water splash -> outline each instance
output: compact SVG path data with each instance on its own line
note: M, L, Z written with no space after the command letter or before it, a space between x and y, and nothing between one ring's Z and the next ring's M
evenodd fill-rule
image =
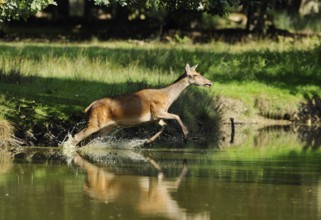
M62 148L62 152L63 154L66 158L67 164L69 164L70 165L73 159L77 154L76 149L77 151L77 147L73 144L73 138L71 134L68 134L67 136L67 140L61 143Z
M146 159L139 151L140 147L143 146L147 139L117 139L112 136L108 136L106 137L102 137L94 139L84 146L78 149L78 151L85 154L89 157L94 161L98 163L103 163L112 164L117 162L118 164L122 162L130 160L131 161L146 161Z
M112 136L108 136L106 137L102 137L96 138L89 142L86 146L94 147L109 148L126 149L130 149L139 148L143 146L147 141L149 139L117 139Z

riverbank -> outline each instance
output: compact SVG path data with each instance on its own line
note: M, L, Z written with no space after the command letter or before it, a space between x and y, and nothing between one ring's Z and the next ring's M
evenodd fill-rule
M179 114L190 130L192 139L207 139L218 133L222 123L229 123L229 118L233 117L237 123L284 123L319 123L320 114L321 78L321 47L317 38L306 38L298 40L290 38L281 38L277 41L242 42L234 44L215 42L208 44L165 44L157 42L126 41L116 42L56 43L49 44L24 42L16 43L0 43L0 102L1 118L11 121L15 129L15 135L29 145L58 146L68 133L74 133L82 127L85 116L82 112L93 100L107 96L121 95L145 88L158 88L173 82L183 71L186 63L199 64L198 71L215 83L211 88L189 87L172 107L170 111ZM159 130L157 126L143 126L135 129L127 129L119 135L128 135L146 137L146 131L151 132ZM173 134L180 136L180 130L174 121L166 130L165 138Z

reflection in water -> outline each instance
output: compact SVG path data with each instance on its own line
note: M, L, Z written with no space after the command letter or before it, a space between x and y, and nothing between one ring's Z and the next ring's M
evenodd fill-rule
M299 141L301 146L303 145L304 150L311 149L315 150L321 147L321 126L283 125L275 125L260 127L256 125L249 126L249 125L236 124L231 131L231 126L227 124L228 125L223 126L222 133L223 135L218 145L222 148L247 145L251 144L254 146L258 146L275 145L275 142L285 141L285 140L289 141L289 146L291 142L297 146Z
M13 156L11 152L5 147L0 146L0 174L4 174L8 172L12 169L13 165L12 160L13 160Z
M73 159L73 162L86 172L87 177L84 189L87 194L94 199L106 203L115 203L124 206L129 206L138 211L142 215L160 216L172 219L209 219L207 212L190 215L187 215L186 210L180 207L177 202L173 198L171 194L177 191L183 178L184 178L187 172L186 162L184 164L179 177L174 180L165 180L161 167L152 159L148 159L151 164L158 170L158 179L148 177L117 175L93 164L78 155Z
M317 126L315 126L307 127L309 126L303 127L302 126L297 128L299 137L305 144L304 149L306 150L310 148L311 149L315 150L320 149L321 145L321 127Z
M317 126L304 126L289 125L285 126L271 126L265 127L259 130L257 136L260 136L264 138L269 138L272 136L282 139L287 138L288 140L292 139L292 140L301 142L304 147L305 150L309 149L316 150L320 148L321 146L321 127Z

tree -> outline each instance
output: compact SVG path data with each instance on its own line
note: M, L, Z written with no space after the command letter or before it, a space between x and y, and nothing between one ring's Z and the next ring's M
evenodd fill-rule
M179 11L183 13L189 12L198 13L206 12L213 15L224 15L229 12L231 8L242 5L247 15L247 21L246 30L263 34L266 30L266 22L268 9L275 6L278 3L283 3L292 4L293 2L298 0L244 0L187 0L189 1L181 0L90 0L95 4L101 6L119 5L123 7L127 7L138 8L156 12L157 13L161 13L165 11L168 13ZM40 11L50 5L58 5L58 8L64 18L68 17L68 0L0 0L0 22L23 18L25 19L30 16Z
M21 18L26 18L40 11L45 8L49 5L56 4L54 0L0 0L0 22L20 19Z
M212 14L218 15L222 15L226 13L230 6L237 5L240 3L240 0L191 0L187 1L181 0L92 0L96 5L101 5L108 6L114 4L118 4L122 6L135 6L152 10L172 10L183 9L187 11L193 11L208 12ZM55 5L59 4L59 0L0 0L0 22L5 21L16 20L22 18L26 18L40 11L50 5Z

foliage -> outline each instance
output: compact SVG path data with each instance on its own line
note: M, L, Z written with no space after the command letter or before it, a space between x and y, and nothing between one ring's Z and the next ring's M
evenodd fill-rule
M21 18L26 18L31 15L35 14L36 12L40 11L49 5L56 5L55 0L1 0L0 3L0 22L2 22L5 20L15 20Z
M247 14L247 20L246 29L249 31L255 31L259 33L265 33L267 28L266 21L268 16L266 16L269 8L275 8L278 4L289 5L294 4L281 0L275 0L271 1L263 0L248 1L244 0L222 0L218 1L214 0L192 0L188 1L174 0L166 0L162 1L158 0L102 0L92 0L96 5L103 6L119 5L123 7L133 8L148 11L149 13L153 12L158 14L162 14L165 11L170 13L174 11L188 12L201 13L205 12L212 15L219 15L221 16L226 14L239 6L242 6L242 12ZM0 0L0 22L23 18L25 19L30 16L40 11L50 5L55 5L57 1L53 0ZM69 0L64 0L67 4Z
M122 6L125 6L129 3L126 3L131 1L121 0L91 0L94 1L96 5L104 5L108 6L112 4L118 4ZM133 2L135 2L134 0Z
M192 0L188 1L174 0L167 0L163 1L157 0L156 1L152 0L140 0L136 1L128 0L94 0L96 4L101 5L108 5L117 3L123 6L136 6L149 9L156 10L160 10L165 9L171 11L179 9L179 10L194 11L208 12L212 14L222 15L226 13L228 8L232 6L236 6L242 3L238 0L223 0L219 1L213 0Z
M122 6L136 6L141 8L145 8L153 10L159 10L164 9L169 10L182 9L188 11L201 11L208 12L212 14L216 14L221 15L225 14L228 8L232 6L238 5L240 2L237 0L228 0L222 1L206 0L208 1L200 0L187 1L175 0L176 1L170 0L163 1L143 0L134 1L130 0L92 0L98 5L102 5L109 6L113 4L118 4ZM26 18L40 11L50 5L56 5L56 1L54 0L0 0L0 23L6 20L10 21L15 19Z

